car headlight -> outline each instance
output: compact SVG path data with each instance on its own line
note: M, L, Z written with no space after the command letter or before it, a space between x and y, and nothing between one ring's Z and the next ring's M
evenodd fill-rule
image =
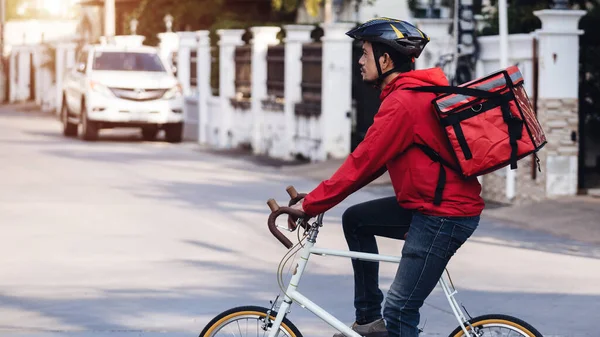
M164 99L172 99L181 96L183 92L180 84L177 84L176 86L168 90L163 96Z
M89 84L90 88L94 91L108 97L113 96L114 96L111 90L106 86L98 82L94 81L90 81Z

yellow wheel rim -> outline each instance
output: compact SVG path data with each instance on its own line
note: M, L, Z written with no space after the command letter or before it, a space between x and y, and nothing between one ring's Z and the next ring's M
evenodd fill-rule
M473 327L478 327L491 324L500 324L513 327L518 329L524 333L529 337L537 337L527 329L520 325L516 323L509 321L501 319L487 319L489 320L484 320L473 323L472 324ZM461 330L453 337L460 337L464 336L464 332ZM467 331L469 331L471 327L467 326L466 327Z
M256 316L262 318L266 317L266 313L255 311L240 311L228 315L222 318L213 324L208 330L203 337L209 336L225 322L236 317L249 315ZM293 331L284 323L282 321L281 326L291 337L297 337ZM276 318L270 314L269 318L273 320Z

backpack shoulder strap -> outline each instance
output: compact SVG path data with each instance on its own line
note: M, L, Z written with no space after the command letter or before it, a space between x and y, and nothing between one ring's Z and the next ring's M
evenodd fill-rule
M443 192L445 186L446 180L446 172L444 166L446 166L451 169L455 170L453 165L450 164L444 159L434 150L428 146L423 144L417 143L413 144L420 149L434 162L440 163L440 169L438 177L438 182L435 190L434 199L434 205L438 206L441 204Z

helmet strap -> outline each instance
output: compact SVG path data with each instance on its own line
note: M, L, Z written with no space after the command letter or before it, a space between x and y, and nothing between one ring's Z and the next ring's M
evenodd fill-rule
M383 56L380 50L380 49L375 46L373 48L373 53L375 60L376 67L378 72L378 78L375 80L371 82L375 87L380 88L385 78L391 74L395 72L402 72L402 71L399 66L395 65L394 66L393 68L383 73L379 62L380 57Z
M382 55L381 54L381 50L380 52L379 48L373 48L373 54L375 59L375 63L378 71L378 78L381 78L382 74L381 66L380 65L379 60Z

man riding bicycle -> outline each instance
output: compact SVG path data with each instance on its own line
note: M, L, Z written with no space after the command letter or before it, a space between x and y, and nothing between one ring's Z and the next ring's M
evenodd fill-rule
M449 143L433 111L432 101L436 96L431 93L409 91L403 89L420 86L445 86L450 85L440 68L414 70L414 59L418 57L429 40L426 34L407 22L385 18L380 18L364 23L346 34L363 42L363 54L359 61L363 81L374 84L381 89L381 105L364 139L331 178L322 182L302 200L293 206L309 216L315 216L332 208L353 193L388 171L396 196L369 201L352 206L345 211L342 218L344 234L350 250L369 253L379 253L375 236L406 240L402 250L402 258L395 278L389 289L382 314L383 293L379 288L379 262L353 260L355 320L352 329L364 336L390 336L415 337L419 335L420 308L437 283L450 259L477 228L484 203L480 196L481 186L476 178L464 179L453 170L444 170L418 145L426 145L447 162L455 163ZM437 182L443 176L445 183L442 190Z

